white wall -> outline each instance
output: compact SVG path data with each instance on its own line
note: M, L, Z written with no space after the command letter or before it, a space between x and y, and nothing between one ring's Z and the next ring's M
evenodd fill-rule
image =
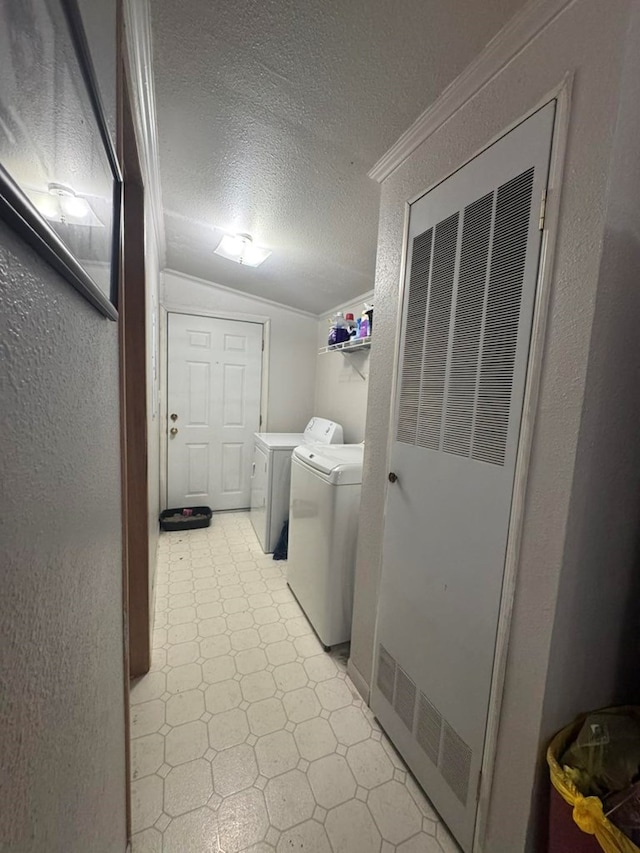
M547 684L550 655L570 648L572 657L596 653L588 630L589 610L555 612L564 567L572 565L574 583L593 584L593 594L606 580L601 576L606 550L603 527L588 524L602 512L610 523L607 540L622 534L626 545L616 549L617 579L628 585L631 556L628 533L623 529L637 513L637 450L629 449L630 466L623 464L623 449L607 457L605 448L618 437L628 443L630 424L636 420L638 390L627 380L611 383L611 361L605 358L595 369L603 395L602 376L608 376L607 395L599 397L599 413L581 435L581 426L594 400L585 397L591 341L601 354L620 330L626 345L635 347L623 317L636 317L637 305L622 261L618 260L615 309L606 314L606 298L597 303L600 288L604 295L603 245L616 242L607 227L613 212L608 206L609 171L631 1L603 4L597 0L579 0L569 5L472 98L424 142L383 184L376 279L376 345L371 354L370 387L356 580L351 668L363 690L370 683L383 525L387 445L397 317L405 203L458 167L556 87L568 71L576 71L548 328L527 495L495 775L485 843L486 853L505 853L542 849L534 820L528 834L536 769L543 768L543 747L553 728L580 704L615 696L611 677L595 689L587 663L576 668L569 682L562 681L576 664L564 654L564 665ZM631 503L629 510L612 518L605 505L614 484ZM623 618L621 603L630 593L626 588L607 598L607 622ZM598 666L598 676L617 667L615 643L608 642ZM593 483L587 472L594 463L592 439L598 439L601 467ZM552 712L544 705L551 689L565 693ZM619 426L605 429L605 406L616 410ZM617 232L628 233L627 211L617 209ZM579 561L595 537L599 560ZM610 488L592 493L594 482ZM633 242L624 238L627 259ZM571 601L571 582L562 601Z
M364 441L367 405L370 350L362 350L343 355L339 352L318 354L317 360L314 414L335 421L343 425L345 443L358 443ZM362 315L365 300L372 302L374 292L369 292L346 304L338 306L318 320L317 339L318 348L326 346L330 325L329 320L339 309L345 313L353 313L356 318ZM358 371L364 375L364 380Z
M125 802L126 789L124 697L118 347L118 324L107 320L11 230L0 221L0 388L3 447L0 478L0 565L2 569L2 595L0 599L0 762L4 779L0 787L0 849L20 853L64 852L69 853L123 853L126 847ZM109 116L115 116L115 2L105 2L93 11L89 39L101 58L98 69Z
M317 350L317 317L265 300L242 294L233 290L171 271L162 273L161 304L166 311L178 310L197 314L201 312L218 313L223 316L236 316L241 319L268 319L270 336L267 411L262 431L279 432L301 432L314 412L314 404ZM166 347L163 358L166 362Z

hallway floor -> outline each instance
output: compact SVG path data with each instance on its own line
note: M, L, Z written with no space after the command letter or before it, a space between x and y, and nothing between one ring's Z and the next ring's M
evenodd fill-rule
M263 555L246 512L215 515L210 529L161 535L152 670L131 689L133 853L262 853L292 851L311 853L451 853L458 850L346 675L345 649L325 654L285 582L286 565Z

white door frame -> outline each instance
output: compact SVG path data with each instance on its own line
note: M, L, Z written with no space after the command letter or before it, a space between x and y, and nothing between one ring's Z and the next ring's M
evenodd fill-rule
M160 417L159 421L160 433L160 495L163 508L168 508L168 444L167 433L168 411L168 317L170 313L259 324L263 326L263 336L264 348L262 354L261 395L260 405L261 431L267 431L270 339L271 320L268 316L218 311L212 311L204 309L190 310L186 308L180 308L161 306L160 317Z
M515 596L530 458L537 410L551 288L553 277L555 248L560 210L560 199L569 126L573 75L570 71L560 83L524 114L497 134L462 164L405 202L402 253L398 294L393 380L390 398L390 413L386 456L388 468L394 437L393 423L401 360L401 346L410 209L412 204L445 180L551 101L556 100L556 113L553 131L544 226L540 251L540 258L520 434L514 479L512 504L508 535L487 725L481 771L477 814L473 846L474 853L486 853L483 846L493 781L513 607ZM379 596L382 568L381 564L377 583ZM388 484L385 479L385 516ZM374 648L378 645L376 624ZM370 686L374 674L370 672Z

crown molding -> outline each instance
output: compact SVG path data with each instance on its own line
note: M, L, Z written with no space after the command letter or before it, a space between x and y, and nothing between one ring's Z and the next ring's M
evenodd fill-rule
M164 284L167 276L171 276L231 294L236 297L247 299L262 304L291 312L309 319L317 320L323 315L317 315L311 312L298 308L264 297L224 285L170 268L166 268L161 271L161 278ZM161 302L165 303L163 287ZM166 310L174 310L170 308Z
M153 49L150 14L149 0L124 0L124 26L135 115L136 135L140 151L141 167L157 243L161 270L164 266L166 261L166 241L159 165L157 120L153 66Z
M368 176L378 182L382 182L397 168L431 135L496 76L533 39L575 0L532 0L502 28L484 49L400 137L369 171Z

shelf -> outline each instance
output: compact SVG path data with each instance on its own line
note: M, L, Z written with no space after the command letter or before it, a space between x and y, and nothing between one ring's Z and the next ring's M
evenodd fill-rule
M346 353L366 350L371 347L371 336L355 339L336 344L323 347L319 349L319 354L323 354L333 352L339 352Z

